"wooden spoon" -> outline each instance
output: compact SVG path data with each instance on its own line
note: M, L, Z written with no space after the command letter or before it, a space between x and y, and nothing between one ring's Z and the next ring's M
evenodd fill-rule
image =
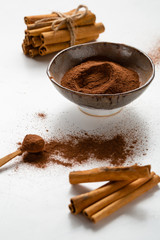
M29 153L38 153L43 151L44 149L45 143L43 138L37 135L29 134L27 135L26 135L22 143L22 146L14 152L0 159L0 167L2 166L12 159L26 151Z

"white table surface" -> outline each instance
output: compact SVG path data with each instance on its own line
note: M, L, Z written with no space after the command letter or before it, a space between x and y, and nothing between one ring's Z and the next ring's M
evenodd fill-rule
M25 26L23 22L23 16L47 13L53 10L63 11L71 9L82 3L87 4L92 11L97 14L97 21L102 21L106 27L106 31L100 36L99 41L106 41L121 42L138 48L144 51L148 52L160 37L160 0L104 1L53 1L49 0L43 1L32 0L24 1L17 0L11 1L5 0L0 8L0 20L1 24L0 31L0 104L0 157L16 149L18 141L22 141L25 134L34 133L42 135L45 139L56 136L60 131L66 134L73 130L77 131L84 130L110 133L117 125L125 131L137 128L142 139L147 136L148 142L146 147L149 149L146 156L142 157L137 156L136 160L144 164L152 163L152 169L160 174L160 99L160 83L159 79L160 71L156 66L156 76L153 82L146 92L138 99L129 105L119 114L111 118L95 118L82 114L75 105L61 96L51 84L46 74L46 67L53 56L48 56L41 58L31 59L23 55L21 47ZM72 216L69 212L67 205L71 196L84 192L87 188L91 189L96 186L92 184L83 186L71 187L68 181L68 174L70 170L61 166L50 166L45 169L39 169L23 164L20 157L0 169L0 240L14 239L18 240L87 239L151 240L156 240L160 239L159 229L160 225L160 191L157 187L103 221L95 225L82 216ZM101 165L94 162L74 169L83 169ZM39 112L45 112L47 115L46 119L40 119L35 114ZM19 162L18 169L14 166Z

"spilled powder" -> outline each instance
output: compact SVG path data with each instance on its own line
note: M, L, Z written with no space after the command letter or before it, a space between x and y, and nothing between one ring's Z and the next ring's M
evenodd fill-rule
M51 163L54 164L62 165L66 167L72 167L76 165L80 165L86 163L90 161L96 161L100 162L105 161L106 165L108 163L116 166L126 164L128 163L128 159L130 159L130 164L135 153L137 144L137 139L133 139L128 142L123 134L119 134L113 137L114 138L107 139L102 136L90 135L86 133L82 136L69 135L65 138L59 139L53 139L45 143L45 151L37 154L24 153L23 157L23 161L28 164L34 165L36 167L40 168L44 168ZM141 153L145 153L143 149L141 149Z
M45 119L46 118L46 114L44 113L37 113L37 116L42 119Z
M150 50L148 54L151 58L153 62L155 65L159 65L160 63L160 41L158 41L156 45L155 45L153 49Z

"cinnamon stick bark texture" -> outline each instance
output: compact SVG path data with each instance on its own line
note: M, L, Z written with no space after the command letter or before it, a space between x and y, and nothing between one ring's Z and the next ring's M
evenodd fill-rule
M40 23L42 22L35 24L36 23L31 24L27 24L27 29L25 30L32 30L40 28L42 28L46 27L51 26L52 22L53 21L46 21L48 22L44 22Z
M32 43L32 38L30 36L26 35L25 36L25 40L24 38L25 42L26 45L31 45Z
M30 49L29 52L29 56L33 58L34 57L38 55L39 53L39 49L37 48L32 48L34 49Z
M92 169L93 170L77 171L71 172L69 175L69 180L71 184L75 184L82 183L90 182L109 181L115 181L136 179L145 177L149 177L150 173L150 169L151 167L150 165L142 166L134 165L130 167L104 167Z
M41 39L43 44L44 43L46 45L56 43L65 42L70 41L70 34L68 30L60 30L56 32L52 31L48 32L43 32L41 35ZM102 33L105 29L103 24L101 23L97 23L89 26L77 27L75 29L76 40L86 38L86 34L88 37Z
M82 210L94 203L103 198L120 189L130 183L129 181L118 181L120 182L116 182L108 183L99 188L89 192L76 196L70 199L71 205L70 203L69 208L71 212L71 213L76 214L80 213Z
M23 41L22 45L22 49L24 54L27 55L29 54L29 50L32 49L32 45L26 45Z
M98 201L90 206L88 208L84 209L83 213L88 217L90 218L91 216L102 209L110 204L134 191L139 187L143 185L143 184L151 179L154 175L153 171L150 176L145 178L141 178L136 180L132 182L126 186L117 191L106 197L105 197L99 201Z
M160 177L158 175L154 175L148 182L144 184L133 192L112 203L106 207L96 213L92 215L90 219L95 223L96 223L106 217L107 217L122 207L126 205L135 199L143 194L148 191L155 186L160 182Z
M35 46L35 48L40 46L42 43L42 42L39 36L35 36L37 37L32 37L32 44L34 48Z
M70 46L70 43L68 42L61 42L63 43L52 44L46 45L44 44L40 46L39 50L39 54L42 56L49 54L53 52L56 52L64 49ZM92 41L94 41L100 36L98 35L93 35L95 36L91 36L87 38L76 40L75 45L76 45Z
M48 14L38 15L28 16L24 17L24 20L25 24L30 24L34 23L38 20L45 19L43 18L57 17L57 14L55 13L50 13L52 14ZM67 15L74 14L72 13L76 10L74 9L65 13Z

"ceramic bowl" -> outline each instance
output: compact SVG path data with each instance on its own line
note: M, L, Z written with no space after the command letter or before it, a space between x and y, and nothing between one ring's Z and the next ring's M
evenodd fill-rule
M146 54L139 50L133 47L122 44L117 43L101 42L94 42L70 47L60 52L55 56L53 58L49 64L47 71L48 76L51 81L56 88L64 97L78 105L82 111L88 114L92 115L101 116L105 116L114 114L120 111L122 107L130 103L142 94L147 88L153 79L155 74L154 65L152 61ZM132 69L138 73L140 81L140 87L136 89L126 92L114 94L88 94L75 91L66 88L61 85L61 80L63 76L68 70L84 61L86 59L93 57L104 57L111 61L115 62L128 68Z

